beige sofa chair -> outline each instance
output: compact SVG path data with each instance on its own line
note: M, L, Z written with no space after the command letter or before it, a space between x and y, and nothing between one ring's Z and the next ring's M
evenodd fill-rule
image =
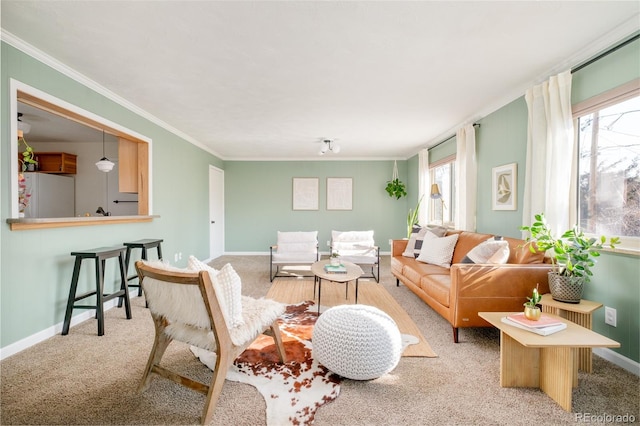
M317 231L278 231L277 236L277 244L270 246L270 281L277 277L289 277L310 276L310 265L319 260Z
M362 277L372 277L379 283L380 269L380 264L379 247L375 245L373 230L363 231L340 231L332 230L331 247L331 253L337 252L341 260L353 263L361 266L363 270L370 270L370 274Z

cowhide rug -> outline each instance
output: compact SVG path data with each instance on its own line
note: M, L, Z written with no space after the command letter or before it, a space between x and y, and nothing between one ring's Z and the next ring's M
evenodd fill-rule
M280 364L272 337L261 336L244 352L235 361L226 378L230 380L249 384L257 388L264 398L267 406L266 414L268 426L312 424L317 408L336 399L340 391L340 377L332 373L312 358L311 336L317 316L314 302L309 301L294 305L289 305L279 321L287 359L286 364ZM212 370L215 366L215 354L192 346L191 351L206 365Z

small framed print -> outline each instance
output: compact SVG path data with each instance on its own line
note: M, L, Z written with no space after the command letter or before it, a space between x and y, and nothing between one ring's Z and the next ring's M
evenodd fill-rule
M517 162L492 168L492 210L517 210Z
M327 210L352 210L352 178L327 178Z
M319 178L293 178L293 210L318 210L319 206Z

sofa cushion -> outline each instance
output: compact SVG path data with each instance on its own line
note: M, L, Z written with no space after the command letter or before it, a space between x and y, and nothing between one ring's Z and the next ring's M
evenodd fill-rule
M443 267L431 264L421 263L414 260L408 260L405 264L401 273L412 282L418 286L422 278L426 275L444 275L449 276L450 272L449 268L443 268Z
M471 249L463 259L461 263L488 264L503 264L508 262L510 250L509 249L509 243L500 236L495 236L483 242Z
M438 238L431 238L425 246L421 250L417 260L421 262L432 264L447 268L450 267L453 254L458 238L458 234L454 234L449 236Z
M450 274L442 275L435 274L431 275L427 275L423 276L420 282L420 288L440 304L446 307L450 307L451 279Z
M414 226L406 248L402 255L406 257L410 257L417 258L419 255L425 239L436 237L443 237L446 233L446 228L439 226L426 226L424 227ZM427 235L428 231L432 235Z

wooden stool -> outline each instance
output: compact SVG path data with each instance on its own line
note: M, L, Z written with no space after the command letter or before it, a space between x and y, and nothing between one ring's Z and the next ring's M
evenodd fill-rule
M127 281L125 271L125 264L123 255L125 251L125 246L116 246L112 247L105 247L87 250L83 251L71 252L71 256L75 256L75 261L74 268L66 311L63 326L62 335L68 335L73 308L84 309L96 309L96 315L98 322L98 336L104 335L104 303L116 297L121 297L125 299L126 318L131 320L131 309ZM96 290L92 291L76 296L77 285L81 266L84 259L95 259L96 279ZM110 294L104 294L104 271L106 259L118 257L119 264L121 285L120 290ZM74 303L81 300L96 294L97 299L95 305L77 305Z
M147 249L157 248L158 259L162 261L162 255L161 244L164 239L143 239L135 241L122 243L126 246L125 269L128 274L131 257L131 250L137 248L141 248L141 260L148 260L147 255ZM139 282L138 284L130 284L129 287L138 287L138 297L142 296L142 287ZM127 277L127 282L137 278L138 278L137 274ZM118 303L118 307L122 307L122 296Z

